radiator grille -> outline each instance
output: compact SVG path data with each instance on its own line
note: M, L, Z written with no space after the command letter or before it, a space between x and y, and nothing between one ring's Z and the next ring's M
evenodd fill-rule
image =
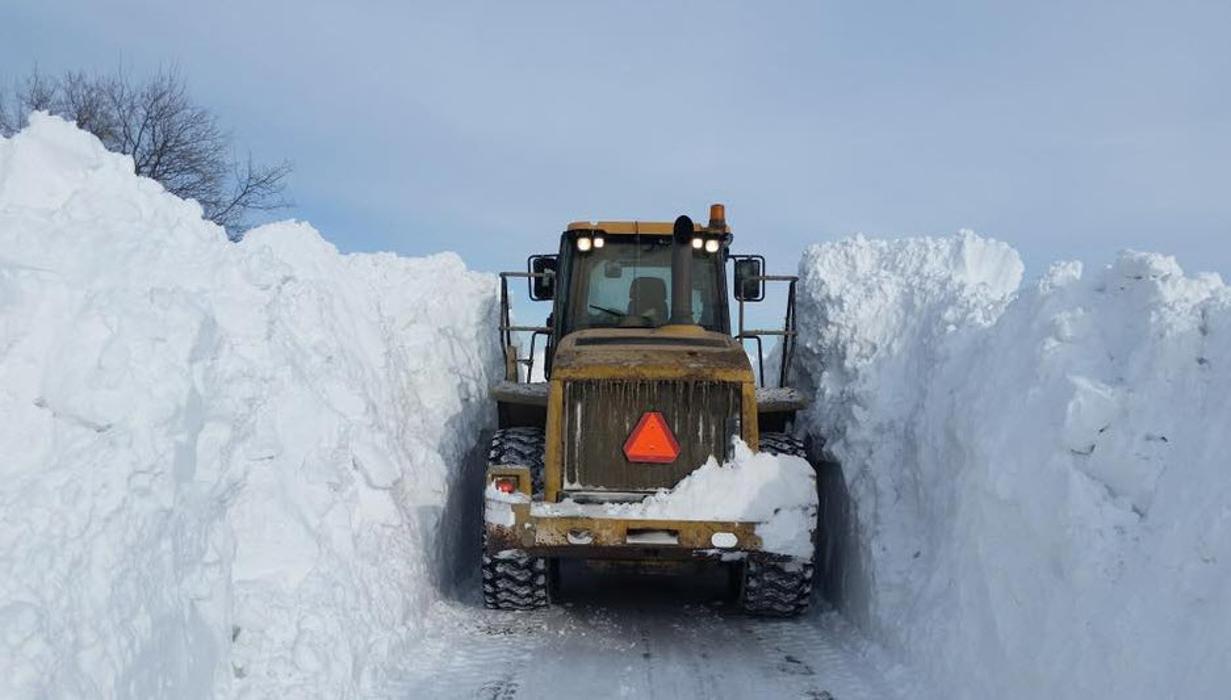
M734 383L693 381L575 381L565 385L564 456L564 490L597 491L642 491L671 487L712 456L726 460L731 435L736 432L741 405L740 385ZM661 411L680 445L680 454L673 463L653 464L628 462L623 452L623 445L641 417L647 411Z

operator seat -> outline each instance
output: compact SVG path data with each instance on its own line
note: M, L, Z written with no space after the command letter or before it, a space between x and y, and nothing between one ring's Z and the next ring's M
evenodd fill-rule
M637 277L632 281L629 292L628 316L633 317L641 317L648 318L653 325L661 325L667 322L669 317L666 284L663 279L655 277Z

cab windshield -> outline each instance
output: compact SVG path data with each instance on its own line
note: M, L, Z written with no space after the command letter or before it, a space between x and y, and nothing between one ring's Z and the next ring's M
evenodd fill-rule
M569 314L571 330L618 327L649 328L664 325L669 322L672 296L671 270L672 240L670 236L607 236L603 247L575 253L571 277L574 285ZM723 257L721 253L708 253L692 250L692 303L693 321L709 330L725 332L723 292L720 286L723 276Z

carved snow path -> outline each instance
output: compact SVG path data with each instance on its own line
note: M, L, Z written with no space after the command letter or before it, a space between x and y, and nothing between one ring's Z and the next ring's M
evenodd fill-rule
M538 613L484 611L476 601L441 603L432 612L429 627L440 632L409 652L406 673L380 692L381 696L496 699L556 697L597 698L803 698L849 700L905 697L902 670L886 662L883 652L865 642L856 630L835 613L814 613L797 620L765 620L741 616L724 603L722 582L700 577L590 575L580 570L567 571L562 603Z

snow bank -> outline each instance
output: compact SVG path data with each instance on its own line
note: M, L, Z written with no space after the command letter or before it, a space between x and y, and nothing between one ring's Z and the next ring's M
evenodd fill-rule
M568 499L558 503L535 502L531 511L537 515L577 516L649 519L757 522L756 533L761 538L763 551L793 556L808 556L813 548L811 533L817 507L815 472L807 461L799 457L752 452L743 441L736 439L734 459L722 464L713 457L670 489L662 489L637 503L580 504ZM489 500L500 496L492 487L488 493Z
M1185 276L1173 258L1128 251L1110 266L1086 275L1078 263L1057 263L1038 281L1018 291L1023 265L1010 247L968 233L951 238L875 241L860 238L809 248L802 260L800 372L818 396L807 420L842 464L853 511L853 546L842 566L845 611L911 662L941 697L1218 697L1231 685L1231 478L1229 471L1231 408L1231 291L1214 275Z
M96 140L57 118L35 114L28 129L0 144L0 590L0 695L183 697L223 695L344 697L361 693L418 633L416 619L435 594L443 505L464 454L489 418L485 390L500 365L493 339L496 281L470 272L451 254L416 260L387 255L341 255L306 224L280 223L253 230L240 245L228 244L221 229L201 220L201 209L132 174L129 159L106 152Z

